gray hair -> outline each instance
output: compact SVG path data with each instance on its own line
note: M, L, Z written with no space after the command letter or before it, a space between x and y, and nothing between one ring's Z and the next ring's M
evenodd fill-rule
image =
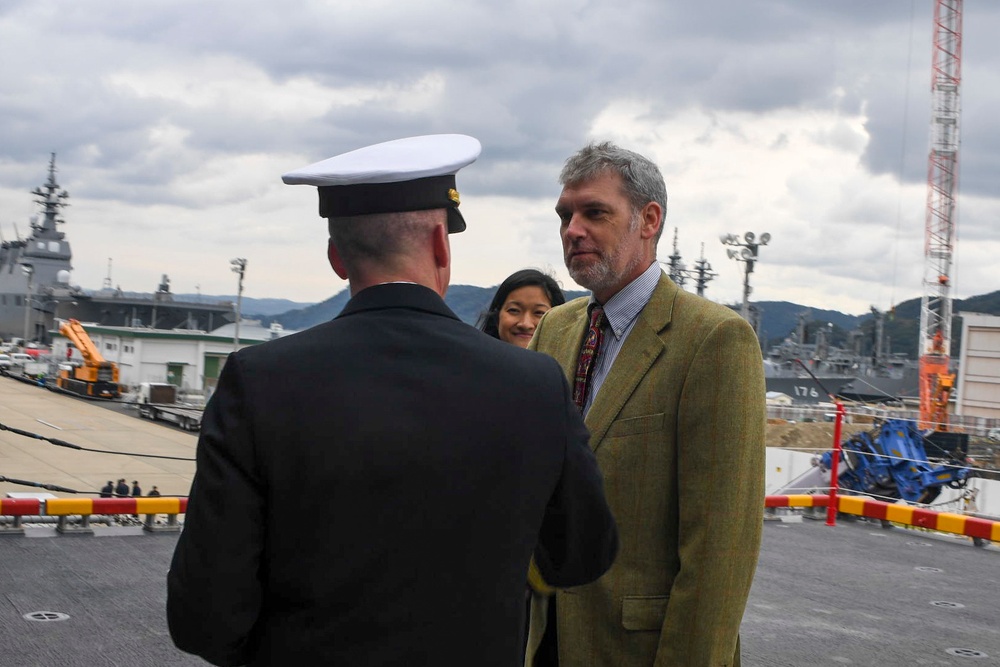
M566 160L559 177L560 184L564 186L571 185L591 180L607 172L616 173L621 177L625 193L631 203L634 217L648 202L658 202L662 211L659 231L655 240L658 241L663 230L667 209L667 193L663 177L658 167L649 159L637 153L620 147L610 142L591 143Z
M438 223L445 221L444 209L427 210L374 214L333 218L328 219L329 236L348 269L353 271L360 263L392 265L400 258L420 247L419 240Z

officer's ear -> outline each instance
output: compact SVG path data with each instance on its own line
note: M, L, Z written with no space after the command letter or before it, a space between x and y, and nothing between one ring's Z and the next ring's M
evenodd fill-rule
M442 269L449 268L451 259L450 242L448 232L446 226L442 224L434 227L432 242L436 267Z
M329 263L336 274L342 279L347 280L348 278L348 273L345 265L336 247L331 238L328 242L328 250L327 254Z

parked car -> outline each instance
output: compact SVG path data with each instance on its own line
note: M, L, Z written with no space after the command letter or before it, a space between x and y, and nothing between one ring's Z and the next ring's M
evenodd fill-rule
M12 364L12 360L10 355L6 354L0 354L0 371L5 372L11 368Z
M12 368L19 368L23 369L26 363L35 361L34 357L25 353L12 353L10 356Z

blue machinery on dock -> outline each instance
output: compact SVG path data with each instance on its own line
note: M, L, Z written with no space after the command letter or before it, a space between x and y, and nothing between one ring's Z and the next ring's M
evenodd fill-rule
M887 419L876 430L856 434L842 444L843 467L839 473L839 486L843 489L883 499L898 499L918 503L930 503L938 496L944 486L960 490L966 486L971 470L966 466L963 451L947 452L949 461L939 464L929 463L923 436L911 420ZM833 452L827 452L820 457L819 465L825 470L830 469Z

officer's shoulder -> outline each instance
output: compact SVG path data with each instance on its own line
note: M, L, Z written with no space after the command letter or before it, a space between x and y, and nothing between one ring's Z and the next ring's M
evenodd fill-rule
M240 349L238 353L240 359L245 363L250 362L258 364L275 364L288 363L290 359L323 353L328 347L331 335L331 331L337 327L337 320L332 320L312 327Z

